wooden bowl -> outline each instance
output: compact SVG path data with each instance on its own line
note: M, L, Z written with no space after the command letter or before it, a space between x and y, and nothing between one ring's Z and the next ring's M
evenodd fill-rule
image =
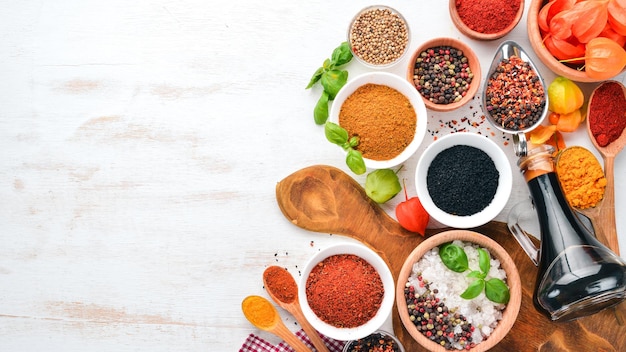
M473 39L477 40L488 41L498 39L506 35L514 29L519 22L523 14L525 6L524 0L520 0L521 2L520 7L515 17L509 25L500 32L490 33L482 33L471 29L462 21L458 13L456 5L456 0L449 0L449 11L452 21L461 33Z
M409 334L426 350L436 352L443 352L447 351L444 347L432 341L421 333L410 319L404 294L405 285L412 270L413 264L420 260L422 256L434 247L456 240L474 243L488 250L491 256L498 259L507 275L506 281L510 291L510 299L503 312L502 318L487 339L478 344L469 351L478 352L485 351L493 347L505 337L515 323L521 306L522 294L521 280L516 266L512 259L503 247L490 238L479 233L465 230L451 230L440 233L428 238L415 248L407 258L402 267L397 281L396 294L396 303L402 323Z
M543 41L538 23L538 14L542 7L548 1L542 0L531 0L527 16L527 28L529 39L534 51L541 61L552 71L556 74L571 79L569 80L580 82L595 82L604 81L604 79L596 79L588 77L584 70L577 70L574 66L570 66L562 63L550 53L543 43Z
M474 51L466 44L456 39L444 37L435 38L425 42L416 49L410 58L407 69L407 80L415 87L413 82L415 63L421 52L427 49L440 46L449 46L461 50L468 60L469 68L473 74L473 78L469 88L465 96L460 101L448 104L437 104L427 99L422 96L426 108L435 111L445 112L454 110L462 106L471 100L477 92L481 82L482 76L480 64L479 60Z

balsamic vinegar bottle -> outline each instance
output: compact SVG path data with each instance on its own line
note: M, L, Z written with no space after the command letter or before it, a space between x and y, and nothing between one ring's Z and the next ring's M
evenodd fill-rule
M519 158L518 165L528 185L539 221L541 242L539 252L538 271L533 298L535 307L554 321L567 321L590 315L617 304L626 299L626 263L619 257L595 238L569 205L564 195L554 169L554 160L552 156L552 147L545 145L527 151L529 155Z

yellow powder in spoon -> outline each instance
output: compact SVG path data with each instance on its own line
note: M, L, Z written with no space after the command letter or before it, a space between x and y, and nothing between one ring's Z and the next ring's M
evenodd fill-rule
M556 165L556 172L562 188L569 203L573 207L580 209L584 209L595 206L603 197L607 181L601 166L595 156L588 150L582 147L571 147L564 150L559 154Z

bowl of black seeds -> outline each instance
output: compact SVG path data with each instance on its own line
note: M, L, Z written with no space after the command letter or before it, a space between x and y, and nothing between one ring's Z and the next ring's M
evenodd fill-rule
M506 154L495 142L483 135L470 132L459 132L447 135L435 141L426 148L418 162L415 177L417 194L425 209L433 219L443 225L456 228L470 228L480 226L494 219L502 210L508 201L512 188L512 170Z
M408 23L402 15L397 11L390 7L382 5L375 5L366 7L357 13L349 25L347 35L351 50L354 56L360 62L368 67L380 69L389 67L395 64L404 57L408 49L410 41L410 33Z
M434 111L452 111L471 101L476 94L481 81L481 69L479 59L468 45L458 40L451 38L442 37L426 41L415 50L408 64L407 73L407 80L412 83L421 95L427 108Z
M343 352L378 352L382 351L389 352L404 352L405 350L402 344L397 337L383 330L378 330L373 333L363 338L355 340L349 341L344 345Z

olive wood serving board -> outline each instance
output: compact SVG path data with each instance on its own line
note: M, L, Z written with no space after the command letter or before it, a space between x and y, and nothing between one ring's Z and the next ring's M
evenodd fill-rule
M282 212L294 225L310 231L343 235L359 240L377 252L387 263L396 280L406 257L425 237L405 230L378 205L367 197L363 188L351 177L339 169L330 166L314 165L297 171L279 182L276 187L277 202ZM522 305L517 320L509 334L491 351L626 351L626 326L623 321L626 316L626 302L614 308L572 322L555 323L537 311L532 302L532 297L537 269L517 243L504 223L493 221L472 230L488 236L500 243L512 257L518 269L522 282ZM394 332L403 343L407 351L425 351L404 329L395 304L392 315ZM447 229L427 230L428 236Z

